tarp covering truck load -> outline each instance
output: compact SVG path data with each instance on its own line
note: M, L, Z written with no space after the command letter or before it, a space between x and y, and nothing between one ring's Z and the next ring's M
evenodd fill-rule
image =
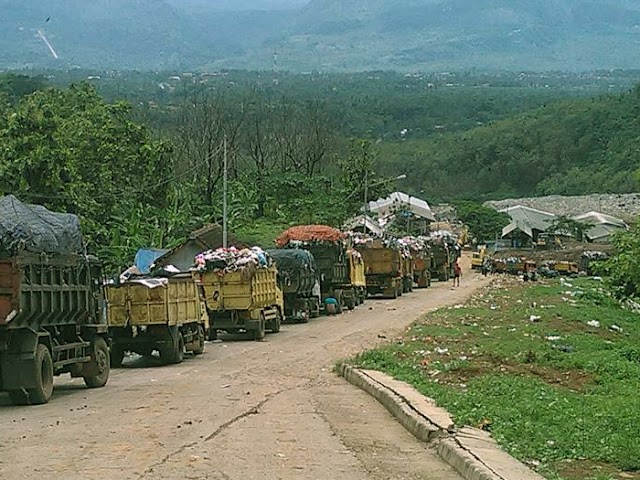
M109 376L109 351L107 341L106 305L102 289L101 267L97 259L84 254L82 237L78 219L75 215L54 213L41 206L24 204L12 196L0 197L0 389L8 392L13 403L22 405L47 403L53 392L54 375L69 373L74 377L82 377L89 388L105 386Z
M311 318L319 316L321 302L320 281L320 275L313 256L309 251L301 249L273 249L266 252L274 259L278 272L278 279L279 285L284 295L284 307L287 320L307 322Z
M337 229L324 225L303 225L290 228L282 233L276 240L276 245L280 248L301 248L311 252L315 260L320 274L321 292L322 301L330 297L337 301L336 312L341 313L344 308L355 309L356 301L356 291L351 283L347 254L346 235Z
M267 329L274 333L279 332L284 313L284 301L283 294L277 283L277 269L268 255L259 248L237 250L233 247L229 249L220 249L203 253L196 258L197 277L201 283L210 325L208 339L217 339L218 331L224 331L231 334L245 332L256 340L263 340Z
M108 312L110 335L112 340L111 357L111 365L115 367L121 366L125 352L134 352L144 356L150 356L156 350L165 363L182 363L185 351L191 352L195 355L203 354L205 345L205 336L209 326L208 318L199 293L200 283L189 273L183 273L169 278L135 277L118 285L110 285L105 288L109 306Z

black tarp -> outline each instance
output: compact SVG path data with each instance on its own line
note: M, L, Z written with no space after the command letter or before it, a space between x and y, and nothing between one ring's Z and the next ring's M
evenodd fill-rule
M278 269L282 271L294 272L305 269L311 272L316 272L316 264L313 256L309 251L302 249L272 249L267 251L276 264Z
M55 253L70 254L83 252L83 243L79 219L76 215L52 212L42 206L22 203L13 195L0 197L0 252L11 255L15 254L19 251L24 250L36 253Z

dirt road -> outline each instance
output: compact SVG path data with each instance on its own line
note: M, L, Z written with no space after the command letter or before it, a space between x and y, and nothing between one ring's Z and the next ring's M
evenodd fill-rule
M107 388L87 391L80 380L57 379L54 395L49 405L13 408L4 394L0 394L0 480L113 479L124 480L161 479L354 479L409 479L460 480L459 476L438 458L434 452L413 438L375 401L331 372L336 361L393 337L426 310L461 301L487 280L475 274L466 274L460 288L452 289L450 284L436 283L430 289L418 290L397 300L371 300L353 312L334 317L322 317L305 324L284 326L278 335L268 335L265 342L231 341L208 343L206 353L175 366L153 366L141 359L114 371Z

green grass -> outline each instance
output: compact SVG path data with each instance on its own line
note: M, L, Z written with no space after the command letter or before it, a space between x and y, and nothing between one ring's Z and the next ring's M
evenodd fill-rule
M530 285L507 280L478 294L465 305L440 309L415 323L403 337L390 344L364 353L351 360L353 364L370 369L378 369L410 383L451 412L458 425L487 425L495 439L509 452L550 479L609 479L624 471L627 479L640 477L640 316L623 309L604 292L601 283L587 279L571 279L568 284L556 280ZM588 326L590 320L601 322L599 327ZM614 324L623 331L612 330ZM531 322L531 316L541 318Z

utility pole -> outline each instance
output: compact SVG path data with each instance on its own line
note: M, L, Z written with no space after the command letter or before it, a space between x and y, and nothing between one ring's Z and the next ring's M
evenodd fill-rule
M365 214L369 211L368 204L368 170L369 169L365 170L364 187L364 204Z
M227 138L225 133L223 146L224 144L223 166L223 237L222 244L223 248L228 248L228 215L227 194L228 172L227 145Z

